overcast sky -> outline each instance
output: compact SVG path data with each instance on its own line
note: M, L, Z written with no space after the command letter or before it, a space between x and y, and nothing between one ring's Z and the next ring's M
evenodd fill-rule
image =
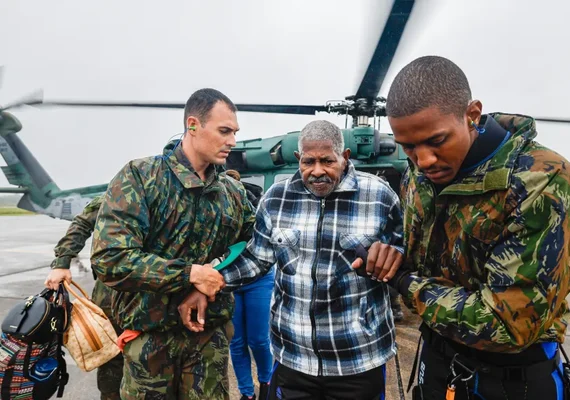
M340 99L355 92L371 56L393 1L373 0L238 0L162 0L82 1L0 0L0 65L5 65L0 102L6 104L42 87L45 99L101 101L147 101L184 102L193 91L203 87L216 87L238 103L324 104L327 100ZM380 94L385 95L396 72L413 59L429 53L449 57L467 73L474 96L483 102L484 112L499 111L554 117L570 117L570 94L569 2L525 0L419 0ZM158 153L170 137L182 131L182 110L90 109L19 109L15 113L24 126L20 136L61 189L108 182L128 160ZM344 119L329 115L303 116L239 113L239 139L274 136L297 130L315 118L325 118L344 125ZM540 123L538 140L570 158L570 125ZM0 186L7 186L7 180L1 175ZM386 120L382 130L390 130Z

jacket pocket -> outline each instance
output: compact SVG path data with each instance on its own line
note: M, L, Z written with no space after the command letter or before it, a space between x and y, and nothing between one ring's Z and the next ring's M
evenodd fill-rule
M485 264L489 258L498 239L504 230L504 226L492 220L489 216L484 213L477 213L467 218L459 219L460 229L459 236L450 237L450 240L454 240L452 254L451 263L466 274L472 277L474 283L480 282L484 282L486 278Z
M288 275L295 275L297 264L299 260L299 249L300 231L296 229L278 228L272 229L272 233L269 242L273 245L277 261L278 269Z
M385 304L382 304L370 294L360 298L359 322L365 334L369 336L377 335L379 330L380 325L381 315L384 314L384 310Z

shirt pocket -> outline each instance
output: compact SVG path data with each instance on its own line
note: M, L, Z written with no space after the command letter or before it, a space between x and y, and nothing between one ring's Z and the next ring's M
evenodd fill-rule
M273 246L277 263L278 269L285 274L290 275L296 275L297 264L299 260L299 251L300 231L296 229L280 228L274 228L272 231L269 241Z
M341 276L347 273L352 272L356 273L352 267L352 264L356 258L356 248L360 245L367 249L374 243L379 240L378 238L373 235L365 234L339 234L339 245L341 250L336 275Z

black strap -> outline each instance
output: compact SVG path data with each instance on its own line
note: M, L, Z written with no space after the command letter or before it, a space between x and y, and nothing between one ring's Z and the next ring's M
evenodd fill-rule
M558 351L552 359L549 359L526 366L509 366L501 367L488 364L482 364L481 368L479 369L481 373L488 374L505 381L527 381L529 377L533 377L533 379L540 379L541 375L544 375L545 380L549 378L553 371L555 371L560 361L560 354Z
M58 369L59 379L57 396L58 398L63 397L64 389L69 380L69 376L67 369L66 362L64 358L63 345L63 336L67 327L65 322L67 321L67 326L71 317L71 304L69 300L69 294L61 283L57 292L63 296L63 306L67 315L60 321L59 330L55 333L57 337L57 353Z
M412 370L410 375L407 390L407 392L409 392L412 386L415 379L416 372L419 359L419 352L422 339L422 335L420 335L413 364Z
M33 380L30 378L29 371L29 367L32 350L32 344L27 345L26 353L24 359L23 372L23 376L29 380ZM48 346L45 348L49 348L49 344Z
M4 372L4 376L2 381L2 385L0 395L0 399L10 399L11 395L10 391L14 370L16 359L18 354L17 350L12 356L9 361Z
M424 341L435 350L450 359L457 357L461 362L483 374L489 374L501 380L512 381L525 381L530 375L535 379L539 379L542 374L546 380L556 369L560 360L560 354L558 351L554 358L535 362L529 365L516 365L498 366L485 361L481 361L474 353L476 350L465 347L465 351L459 351L458 344L450 344L449 340L431 330L427 325L423 324L420 327Z
M395 355L395 360L397 376L398 389L399 391L400 400L405 400L405 393L404 395L402 380L401 375L401 371L398 354L398 350Z

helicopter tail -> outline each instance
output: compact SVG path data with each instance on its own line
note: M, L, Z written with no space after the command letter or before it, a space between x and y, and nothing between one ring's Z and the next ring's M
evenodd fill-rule
M49 204L53 195L60 191L58 187L45 170L17 135L22 128L21 123L11 114L5 111L0 111L0 152L7 165L0 168L10 184L17 187L0 188L0 193L24 193L17 207L31 211L36 211L34 204L45 207Z

